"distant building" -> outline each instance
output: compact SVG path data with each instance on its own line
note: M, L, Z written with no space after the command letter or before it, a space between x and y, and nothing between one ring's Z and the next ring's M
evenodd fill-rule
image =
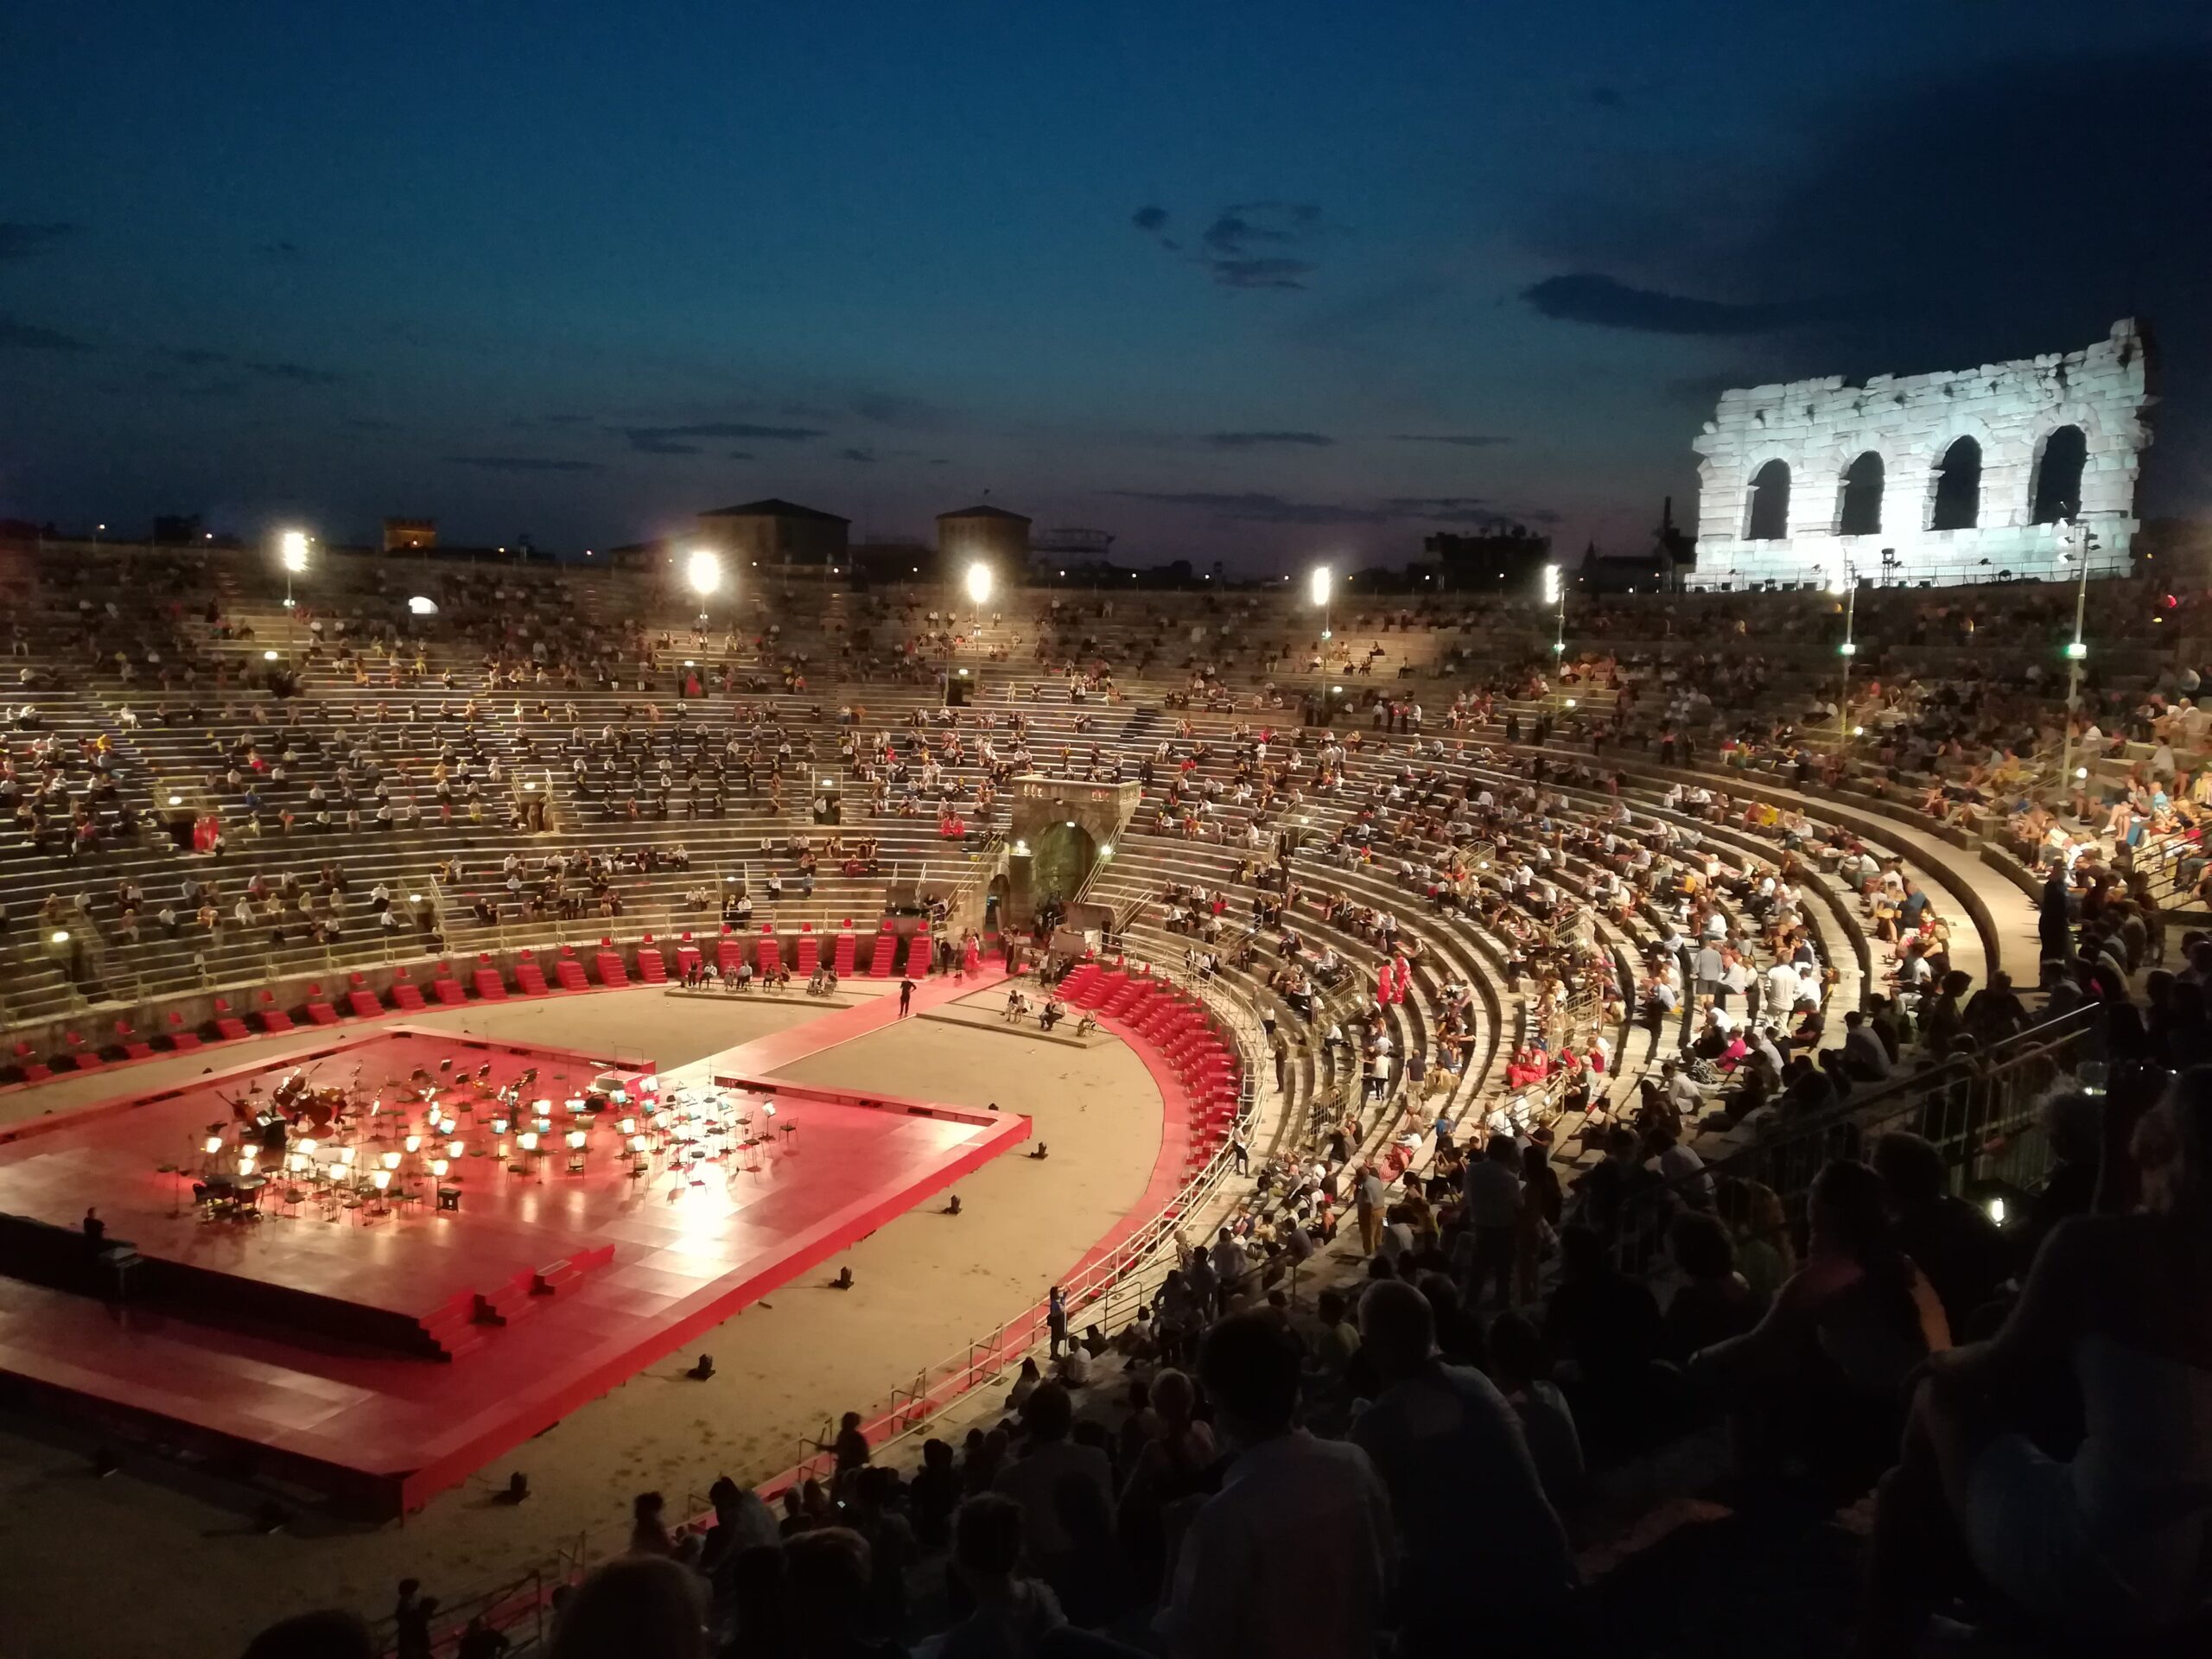
M1030 518L988 505L978 505L937 516L937 543L939 556L949 570L980 559L995 564L1002 580L1009 580L1026 569L1030 551Z
M1069 526L1049 528L1033 534L1030 542L1030 556L1041 575L1065 569L1103 567L1110 563L1110 550L1115 538L1112 533L1092 529Z
M1550 537L1516 524L1504 524L1473 534L1437 533L1424 538L1424 553L1439 562L1441 584L1446 592L1476 592L1522 595L1541 589L1541 569L1550 560Z
M438 546L437 522L434 518L387 518L382 519L382 548L385 552L434 550Z
M838 566L843 564L848 551L849 521L845 518L779 499L772 498L699 513L698 543L718 552L735 569L791 565Z
M940 565L936 550L919 542L885 541L854 544L849 550L849 564L855 576L862 583L912 583L935 580Z

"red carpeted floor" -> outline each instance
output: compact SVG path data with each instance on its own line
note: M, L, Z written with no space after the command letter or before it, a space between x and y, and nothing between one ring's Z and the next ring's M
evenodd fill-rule
M257 1066L24 1128L0 1142L0 1211L70 1228L96 1203L113 1239L131 1241L162 1278L162 1296L115 1303L0 1276L0 1394L192 1446L237 1470L308 1485L351 1511L385 1516L414 1507L1026 1137L1028 1122L899 1100L775 1085L779 1125L796 1125L773 1154L677 1175L664 1166L635 1179L611 1147L572 1176L563 1156L518 1172L489 1155L461 1160L458 1212L269 1216L257 1222L202 1223L179 1199L190 1177L157 1173L157 1165L185 1163L208 1125L228 1115L215 1090L237 1094ZM401 1028L330 1045L321 1063L375 1081L453 1056L458 1071L490 1060L494 1084L533 1065L556 1099L602 1069L589 1057ZM858 1033L835 1015L778 1035L781 1062ZM402 1351L411 1334L431 1338L413 1355ZM298 1060L265 1068L270 1081Z

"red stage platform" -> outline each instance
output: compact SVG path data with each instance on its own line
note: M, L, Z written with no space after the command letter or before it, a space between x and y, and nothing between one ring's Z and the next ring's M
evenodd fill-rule
M488 1104L464 1113L455 1134L473 1148L446 1175L461 1207L276 1211L266 1191L260 1220L207 1221L188 1200L200 1141L247 1086L309 1065L319 1080L405 1080L417 1067L442 1078L488 1065L494 1088L536 1066L537 1092L560 1102L621 1065L603 1058L398 1027L20 1128L0 1139L0 1395L216 1456L241 1475L274 1477L325 1493L348 1512L385 1516L415 1506L1027 1136L1028 1122L898 1099L747 1082L777 1103L772 1149L702 1165L629 1153L604 1116L594 1123L582 1173L569 1173L567 1147L537 1158L493 1156ZM97 1204L111 1243L128 1240L144 1260L129 1272L123 1306L86 1292L91 1251L70 1230Z

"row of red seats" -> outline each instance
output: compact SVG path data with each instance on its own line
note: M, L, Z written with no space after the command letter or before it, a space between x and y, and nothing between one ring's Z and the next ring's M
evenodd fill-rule
M1173 1070L1186 1103L1189 1135L1186 1169L1191 1173L1205 1166L1233 1128L1241 1090L1241 1066L1236 1050L1216 1033L1204 1007L1177 988L1118 961L1110 968L1092 962L1077 965L1058 987L1065 1000L1125 1025L1133 1038L1160 1056Z
M167 1012L156 1033L141 1033L127 1018L114 1020L108 1034L66 1030L60 1051L44 1054L27 1039L13 1045L12 1068L27 1083L162 1052L182 1052L307 1024L333 1026L346 1016L366 1019L478 1000L496 1001L680 979L702 960L704 947L688 931L665 946L647 934L633 951L635 968L611 938L603 938L586 958L573 946L561 945L548 965L532 950L518 957L510 982L490 953L480 953L465 984L450 962L440 962L429 979L418 983L411 969L402 966L385 995L371 989L365 972L353 973L340 1007L318 982L307 987L302 1001L288 1009L268 988L251 994L242 1009L226 995L215 998L212 1017L195 1028L178 1009ZM810 977L823 961L825 937L804 922L789 940L767 925L753 934L725 925L712 943L715 970L728 976L747 959L763 975L782 965L788 943L793 974ZM899 939L887 919L872 942L867 972L886 978L901 971ZM859 939L848 919L830 944L830 961L841 978L852 976L859 956ZM918 978L929 971L934 942L925 929L906 940L903 972Z

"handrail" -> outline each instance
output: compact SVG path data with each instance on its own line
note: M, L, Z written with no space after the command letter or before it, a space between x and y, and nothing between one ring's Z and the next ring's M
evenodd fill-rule
M1965 1168L1978 1160L2004 1161L2016 1178L2039 1173L2023 1166L2036 1147L2022 1147L2020 1131L2030 1127L2034 1096L2101 1036L2101 1007L2093 1003L2024 1030L1976 1055L1952 1055L1849 1100L1798 1127L1749 1143L1726 1156L1638 1192L1623 1214L1616 1243L1622 1266L1634 1268L1656 1241L1658 1225L1717 1179L1755 1179L1775 1192L1787 1208L1801 1208L1818 1169L1833 1157L1857 1158L1872 1137L1908 1120L1940 1148L1952 1168Z
M1061 1284L1071 1324L1078 1312L1089 1313L1103 1331L1134 1316L1136 1301L1118 1300L1116 1293L1128 1293L1163 1243L1179 1236L1181 1224L1209 1202L1226 1182L1236 1162L1232 1138L1217 1147L1205 1166L1115 1249ZM971 1339L953 1355L920 1370L917 1376L931 1386L906 1392L921 1396L903 1417L897 1414L896 1403L871 1420L897 1421L896 1432L876 1444L879 1449L900 1442L1015 1364L1035 1344L1044 1330L1046 1304L1041 1300L998 1327L988 1342ZM1241 1122L1255 1099L1255 1075L1244 1050L1247 1039L1216 1004L1212 993L1186 985L1211 1025L1237 1049L1242 1062L1238 1114ZM790 1471L793 1480L811 1478L825 1466L820 1453ZM1177 984L1169 975L1154 973L1160 983Z

